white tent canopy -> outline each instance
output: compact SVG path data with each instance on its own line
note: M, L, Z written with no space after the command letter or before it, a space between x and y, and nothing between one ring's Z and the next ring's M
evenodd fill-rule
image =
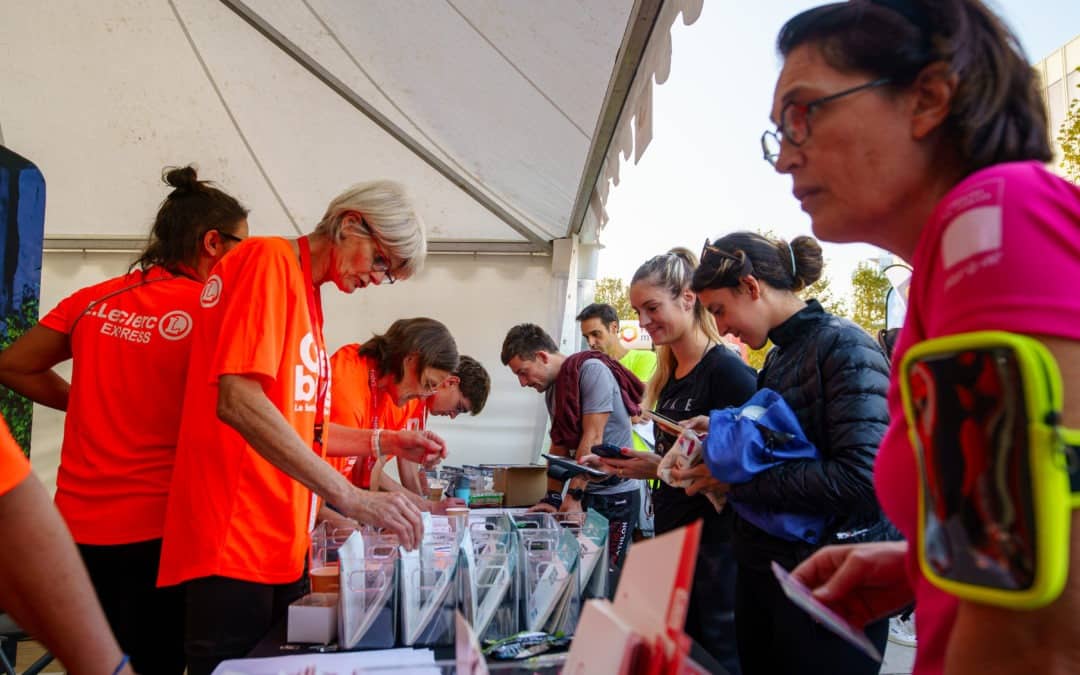
M69 292L127 269L165 192L159 178L163 166L192 163L249 207L252 234L292 236L312 230L330 198L352 183L378 178L396 178L409 188L428 226L432 253L424 273L404 284L346 295L325 294L330 347L363 340L398 317L426 315L443 320L456 335L461 351L481 359L493 377L493 394L483 415L437 428L450 440L453 463L530 460L541 443L545 415L535 392L521 392L497 355L505 329L524 320L542 324L571 352L578 348L572 317L590 290L608 186L617 178L619 155L639 157L650 137L651 82L665 80L670 64L670 27L680 14L687 25L699 16L702 0L252 0L50 0L4 3L0 10L0 91L0 142L39 165L48 185L42 308L46 311ZM35 464L58 448L62 416L39 409L35 418Z

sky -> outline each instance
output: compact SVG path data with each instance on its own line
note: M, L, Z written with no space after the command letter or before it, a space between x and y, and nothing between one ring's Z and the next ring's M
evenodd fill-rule
M786 19L821 2L786 0L747 2L707 0L699 20L688 28L678 18L672 30L672 65L669 80L654 88L653 140L638 165L623 161L619 184L612 189L607 205L609 220L600 237L599 277L618 277L628 282L641 262L674 246L685 246L698 253L705 239L739 229L769 230L786 239L811 232L809 219L791 193L791 178L776 173L762 158L759 139L767 127L773 89L781 64L774 47L776 33ZM1080 34L1080 2L1073 0L1000 0L988 3L1002 15L1017 34L1032 64L1042 59ZM881 251L863 244L823 244L827 276L840 297L850 292L850 274L860 261L880 256Z

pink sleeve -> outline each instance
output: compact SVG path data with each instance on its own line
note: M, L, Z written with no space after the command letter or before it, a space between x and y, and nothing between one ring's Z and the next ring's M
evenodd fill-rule
M938 229L935 251L922 264L934 265L927 277L926 305L934 310L925 314L927 335L933 336L980 330L1002 330L1080 340L1080 188L1052 175L1034 162L1003 165L979 172L954 189L942 202L929 226Z

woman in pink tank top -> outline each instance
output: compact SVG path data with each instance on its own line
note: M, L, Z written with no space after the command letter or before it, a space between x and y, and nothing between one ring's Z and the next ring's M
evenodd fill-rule
M810 216L816 236L836 242L862 241L886 248L914 265L907 319L894 353L894 365L913 344L935 337L978 330L1002 330L1030 334L1048 345L1061 367L1065 386L1064 425L1080 426L1080 235L1080 189L1042 168L1052 158L1046 116L1035 75L1010 29L979 0L855 0L813 8L790 19L780 31L777 44L784 61L771 108L772 129L761 138L766 160L793 179L793 193ZM890 391L891 424L877 456L875 483L882 506L911 543L877 543L824 548L794 571L822 600L861 626L915 601L919 620L915 673L1080 672L1080 581L1080 546L1073 544L1071 581L1060 598L1043 609L1021 612L960 600L931 585L920 572L916 557L916 467L899 398L895 366Z

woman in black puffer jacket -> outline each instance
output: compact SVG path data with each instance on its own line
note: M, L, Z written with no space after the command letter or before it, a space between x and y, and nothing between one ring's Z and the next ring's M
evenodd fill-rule
M759 474L749 482L730 486L711 481L712 488L743 504L826 516L830 525L818 545L778 539L738 517L734 527L734 549L738 567L736 630L743 673L749 675L780 673L876 673L880 666L823 627L786 598L769 569L773 559L789 570L824 544L886 539L893 530L883 517L875 496L872 478L875 454L888 423L887 394L889 371L887 360L874 339L856 324L826 312L816 300L804 301L796 293L820 278L823 265L821 249L813 237L799 237L788 243L741 231L706 246L692 284L703 305L714 315L720 333L732 333L753 348L761 348L771 339L774 344L758 377L758 388L769 388L780 394L795 413L807 438L820 452L819 460L791 460ZM883 650L888 628L886 619L868 627L868 637Z

